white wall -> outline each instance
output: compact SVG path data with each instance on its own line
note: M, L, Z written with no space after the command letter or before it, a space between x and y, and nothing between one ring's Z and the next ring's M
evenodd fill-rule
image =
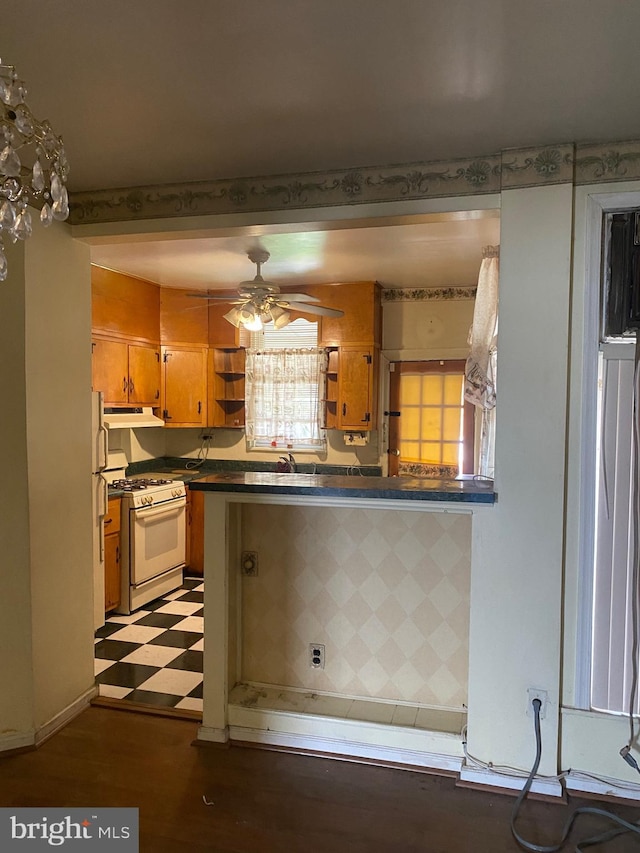
M19 244L7 251L10 272L7 280L0 283L0 392L2 400L2 416L0 420L0 445L3 449L2 482L5 486L0 492L0 601L2 605L2 617L0 621L0 672L3 688L0 692L0 748L12 748L30 743L33 729L33 682L31 668L31 604L30 581L29 502L27 467L26 397L25 378L25 333L24 246Z
M304 452L296 452L295 456L299 462L335 465L380 465L380 455L377 432L372 432L366 445L354 448L345 446L343 434L336 430L327 430L327 449L322 453ZM211 460L240 460L250 462L267 462L274 465L282 451L275 452L255 450L247 451L244 430L235 430L212 429L204 432L213 435L207 458ZM183 429L166 430L165 451L167 456L188 457L193 458L197 456L201 446L200 431Z
M571 185L504 191L502 198L500 298L500 327L498 353L498 395L496 452L496 506L475 516L472 559L468 741L470 752L481 760L525 768L531 766L534 746L532 720L526 714L528 686L547 689L551 703L542 726L544 745L541 773L556 773L559 709L566 406L572 212Z
M1 365L3 412L0 429L5 456L3 466L12 490L4 496L1 515L3 611L0 665L5 686L0 701L0 748L10 748L12 733L18 731L30 738L93 687L92 600L92 543L90 457L91 414L90 405L90 290L88 249L72 240L67 226L56 224L48 231L37 226L31 239L10 251L8 280L0 288Z
M383 304L383 351L389 360L459 359L468 356L468 333L473 319L474 299L442 299L421 301L387 302ZM468 282L466 286L477 286L477 276L475 281ZM478 272L483 258L478 256Z
M48 229L36 228L25 248L27 430L33 637L33 673L35 685L35 723L38 728L93 685L93 623L91 603L93 594L92 553L91 466L90 282L88 249L72 239L65 225Z

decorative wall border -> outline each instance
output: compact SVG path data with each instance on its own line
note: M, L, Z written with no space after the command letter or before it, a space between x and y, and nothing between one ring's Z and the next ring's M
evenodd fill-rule
M494 156L485 158L462 159L395 166L358 168L346 170L260 177L239 178L198 183L116 189L73 194L70 203L72 224L167 217L307 208L452 196L485 194L499 192L500 157Z
M640 141L630 141L614 143L583 145L577 147L575 167L575 184L580 185L615 181L640 179Z
M501 154L439 161L260 177L235 178L193 183L111 189L73 193L70 200L70 222L74 225L108 222L267 211L402 201L458 196L480 196L508 189L567 183L581 184L640 178L640 140L627 142L577 145L570 143L530 148L504 150Z
M453 286L451 287L429 288L414 288L382 289L382 302L411 302L457 300L474 300L476 295L477 286Z

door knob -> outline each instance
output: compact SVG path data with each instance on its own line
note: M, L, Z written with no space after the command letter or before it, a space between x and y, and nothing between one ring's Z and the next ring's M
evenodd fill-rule
M399 457L400 453L399 449L395 448L388 448L387 450L387 454Z

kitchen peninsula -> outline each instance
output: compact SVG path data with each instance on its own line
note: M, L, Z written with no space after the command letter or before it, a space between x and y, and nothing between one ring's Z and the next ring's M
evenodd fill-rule
M369 500L414 501L448 501L458 503L495 503L492 479L470 477L451 480L444 480L404 477L399 478L346 476L337 475L255 472L236 472L229 473L216 473L193 481L190 487L195 490L204 491L270 495L362 498Z
M460 732L465 722L469 604L468 593L473 515L490 512L496 499L491 480L442 480L235 471L211 474L191 481L190 488L205 495L205 635L203 723L198 733L201 741L224 742L231 739L457 771L463 759ZM326 668L309 666L309 646L318 643L326 653Z

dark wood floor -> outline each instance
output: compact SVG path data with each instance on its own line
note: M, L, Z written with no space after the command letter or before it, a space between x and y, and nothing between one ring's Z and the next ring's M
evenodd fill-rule
M519 850L508 827L513 797L454 787L455 779L400 770L233 746L227 749L193 746L197 723L92 707L35 751L0 758L0 806L128 806L140 809L140 850L144 853L272 853L472 853L504 853ZM571 799L568 805L533 801L525 803L519 830L537 844L554 844L569 813L580 801ZM607 853L640 852L637 838L625 836L599 848ZM596 831L602 824L588 817L571 836L574 840ZM616 806L612 809L632 820L638 819L638 809ZM214 803L205 806L203 796Z

